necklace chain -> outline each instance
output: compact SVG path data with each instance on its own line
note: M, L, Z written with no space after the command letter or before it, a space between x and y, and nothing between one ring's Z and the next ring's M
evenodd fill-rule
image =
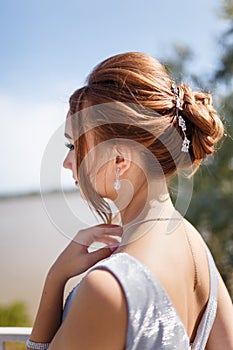
M143 223L154 221L165 221L174 220L181 221L182 219L183 218L178 218L179 217L175 218L154 218L143 220L141 220L131 224L130 226L126 228L125 232L130 228L133 226Z
M194 273L194 283L193 290L195 291L199 281L197 267L196 257L194 253L190 238L188 233L186 229L185 222L183 219L183 217L177 217L175 218L154 218L143 220L138 221L132 224L128 227L126 229L124 233L131 227L139 224L148 222L157 221L168 221L170 220L183 221L183 223L186 239L190 249L193 261Z

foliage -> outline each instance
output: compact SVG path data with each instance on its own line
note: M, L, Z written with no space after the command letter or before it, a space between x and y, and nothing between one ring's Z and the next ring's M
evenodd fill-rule
M173 60L168 60L168 64L175 73L178 69L181 72L180 77L185 76L189 76L189 83L195 87L198 86L207 91L214 91L215 105L225 121L226 131L226 135L222 145L214 157L208 157L203 163L201 167L194 177L194 190L191 203L188 211L186 217L199 229L210 248L214 256L216 263L233 299L233 197L232 193L233 185L233 143L232 139L233 131L233 27L233 4L231 0L224 0L222 7L222 18L228 22L228 29L222 35L219 41L221 49L221 56L214 72L209 76L202 75L201 79L190 72L189 64L193 57L192 52L188 49L175 48L176 52Z
M229 26L228 30L222 35L220 42L223 52L221 59L220 65L216 71L214 78L219 81L223 81L226 83L232 82L233 70L233 4L232 0L224 0L223 2L222 13L222 18L226 21L228 22Z
M7 327L15 327L13 326L24 327L31 326L31 322L26 310L26 305L22 302L15 302L11 304L6 306L5 305L0 306L0 326L2 327L6 326ZM25 350L25 343L19 342L7 342L5 345L5 349L8 350Z
M26 307L24 303L22 302L15 302L10 305L4 306L0 306L0 326L8 326L6 327L15 326L24 327L31 326L31 322L27 314Z

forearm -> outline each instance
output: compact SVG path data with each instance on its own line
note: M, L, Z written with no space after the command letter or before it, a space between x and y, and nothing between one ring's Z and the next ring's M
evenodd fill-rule
M31 341L35 343L50 343L60 327L62 318L63 300L64 289L67 281L71 278L79 275L87 270L97 262L111 255L113 251L117 248L116 244L117 240L109 235L114 235L118 236L122 234L122 228L115 225L98 225L91 228L79 231L79 239L74 238L59 256L48 273L45 283L39 307L33 329L30 338ZM89 254L88 248L95 240L107 244L114 244L114 247L105 247L90 253ZM79 241L83 242L85 237L86 245L78 243Z
M51 269L48 274L45 282L41 299L35 322L33 328L30 338L32 341L46 343L51 341L59 328L61 323L63 304L63 299L64 289L66 281L62 279Z

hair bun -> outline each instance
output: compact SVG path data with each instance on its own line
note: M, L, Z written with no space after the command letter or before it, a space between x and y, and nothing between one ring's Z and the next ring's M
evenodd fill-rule
M179 96L182 102L182 114L188 122L187 127L187 133L191 141L192 149L194 160L200 160L206 157L206 155L214 153L216 143L220 140L224 133L224 128L223 124L214 107L213 108L212 98L211 94L206 93L201 91L193 92L189 86L184 84L178 85L179 91Z

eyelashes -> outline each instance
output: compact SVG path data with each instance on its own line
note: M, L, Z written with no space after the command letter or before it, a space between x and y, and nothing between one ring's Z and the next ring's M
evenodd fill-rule
M74 145L70 143L66 142L65 145L70 151L74 150Z

